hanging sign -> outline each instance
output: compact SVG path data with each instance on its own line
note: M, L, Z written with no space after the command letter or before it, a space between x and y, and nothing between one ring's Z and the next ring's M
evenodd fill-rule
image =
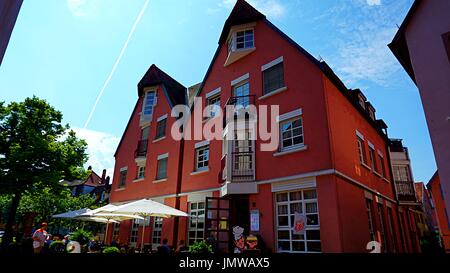
M301 235L305 234L307 220L306 216L297 212L296 212L294 216L293 230L293 234L297 235Z

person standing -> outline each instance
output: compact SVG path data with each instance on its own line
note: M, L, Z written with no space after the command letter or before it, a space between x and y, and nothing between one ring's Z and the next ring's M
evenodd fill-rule
M47 233L46 229L48 224L45 222L44 221L41 225L41 228L38 229L34 232L32 237L33 241L33 245L34 253L36 254L40 254L45 243L45 241L47 237Z

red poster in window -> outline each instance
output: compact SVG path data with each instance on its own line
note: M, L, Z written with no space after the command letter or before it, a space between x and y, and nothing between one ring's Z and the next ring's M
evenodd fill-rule
M305 233L306 226L307 220L306 216L302 214L296 212L294 216L293 230L293 234L297 235L301 235Z

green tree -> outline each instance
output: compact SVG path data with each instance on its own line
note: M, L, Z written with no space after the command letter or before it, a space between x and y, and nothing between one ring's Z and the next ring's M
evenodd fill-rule
M36 97L28 98L23 102L13 102L6 106L4 102L0 102L0 194L11 194L12 196L4 237L2 241L2 245L10 244L12 237L12 227L15 222L17 210L24 193L39 192L44 186L55 192L62 190L62 185L58 182L62 179L71 180L80 175L80 170L87 159L86 148L86 142L77 138L74 131L70 130L69 125L61 125L62 113L54 108L45 101Z

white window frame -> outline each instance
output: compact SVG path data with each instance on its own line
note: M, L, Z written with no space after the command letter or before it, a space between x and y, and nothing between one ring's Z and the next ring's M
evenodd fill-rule
M163 218L161 217L153 217L152 232L152 248L159 246L161 243L162 232Z
M220 111L220 107L221 99L220 93L216 93L218 94L212 95L206 98L206 107L210 106L211 109L209 113L208 112L209 118L213 118L219 115Z
M200 241L204 239L205 215L206 207L206 203L204 200L202 201L189 202L189 215L187 235L187 245L190 245L190 241L192 240L196 241ZM192 238L190 235L191 231L195 233L195 236ZM199 204L203 204L203 208L199 209ZM199 227L199 223L203 223L203 227ZM199 232L200 232L204 235L203 236L199 236ZM193 204L195 204L195 208L193 208ZM198 216L201 215L200 217Z
M140 227L139 220L140 219L135 219L133 220L132 221L132 225L130 230L130 234L129 241L130 245L136 246L138 239L139 225Z
M158 180L167 179L168 175L168 153L160 155L157 158L156 175L156 180ZM160 177L158 176L160 164L160 160L161 162L162 160L166 160L166 164L165 177Z
M167 115L161 116L163 117L158 118L156 126L156 131L155 140L157 140L165 137L166 136L167 126ZM160 127L161 122L165 121L164 125L164 129L162 133L162 135L158 135L159 125Z
M137 168L138 166L137 170L137 174L136 179L144 179L145 177L145 165L138 165Z
M126 184L127 177L128 171L128 167L124 167L120 169L119 174L119 181L118 186L119 190L121 188L125 188ZM122 181L122 173L125 172L125 174L123 184Z
M153 115L154 107L156 104L157 98L157 94L156 90L152 89L145 92L145 94L142 109L142 117L146 119L152 116ZM153 105L147 105L147 100L150 93L153 93L154 95L153 101ZM147 114L145 113L147 107L151 107L151 113Z
M228 51L229 53L239 51L247 50L255 48L255 31L253 27L247 27L249 28L245 28L234 30L231 35L227 41L227 45ZM245 32L248 31L252 31L252 38L253 36L252 42L252 46L248 47L245 46L246 42L246 37ZM242 33L243 32L244 33L244 37L243 45L245 45L241 48L237 48L238 42L237 43L238 33Z
M301 109L295 111L287 113L278 117L279 126L280 142L279 148L280 152L293 150L304 146L305 145L304 132L304 126L302 113ZM301 135L302 139L301 143L294 144L285 147L283 141L284 143L283 133L282 129L283 125L290 122L294 122L296 120L300 120L301 125L300 127L292 128L290 129L291 133L291 137L288 139L291 139L293 144L294 141L293 141L295 137L299 137ZM294 136L293 133L294 129L300 129L301 133L302 134L298 135Z
M322 249L322 244L321 240L311 239L313 240L308 240L307 235L307 231L316 230L320 231L320 215L316 188L310 188L306 189L299 189L288 191L274 193L275 214L276 220L275 218L276 241L277 251L280 252L305 253L308 252L318 253L313 251L308 251L308 242L319 242ZM291 204L300 204L302 209L300 213L307 216L310 215L317 215L317 219L318 221L317 225L306 225L306 230L303 239L293 239L294 234L293 236L292 232L293 226L291 222L291 218L293 218L295 214L291 210ZM293 241L298 242L304 242L304 251L293 251ZM279 250L278 244L283 241L289 242L290 246L290 250ZM306 206L311 203L316 203L316 212L308 213L306 211ZM301 200L290 200L290 194L296 192L301 192ZM288 226L279 226L279 217L286 217L287 215L288 222ZM317 197L310 199L305 199L305 194L304 193L310 191L315 191ZM280 239L278 232L281 231L289 231L289 239ZM287 206L287 214L279 214L279 206ZM278 201L277 197L282 194L287 194L287 200L283 201Z
M207 170L209 167L210 150L209 143L208 144L200 146L195 148L195 171L200 171ZM203 157L204 159L200 161L199 159L201 150L202 152L203 150ZM204 151L206 151L207 149L207 158L205 161L205 156ZM202 163L202 166L200 166L200 163ZM206 162L206 167L205 165Z

